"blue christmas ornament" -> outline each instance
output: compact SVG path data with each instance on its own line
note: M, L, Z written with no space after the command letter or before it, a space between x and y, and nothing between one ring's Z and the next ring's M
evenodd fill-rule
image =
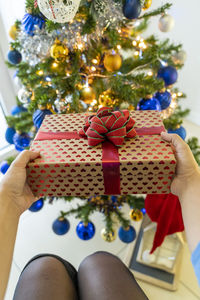
M175 83L177 81L178 77L178 73L176 69L177 68L175 68L171 66L164 66L166 67L161 67L158 71L157 77L163 79L165 83L165 86L171 85Z
M154 97L159 101L161 108L161 110L163 110L169 107L170 104L172 99L171 94L167 91L163 92L157 92Z
M138 104L137 106L137 110L156 110L160 111L161 109L161 107L159 101L154 97L153 97L149 99L141 99Z
M36 28L35 29L36 24L41 30L44 27L45 23L44 19L39 15L32 15L28 13L26 13L23 18L22 23L24 27L24 30L28 35L33 36Z
M16 65L20 63L22 59L22 56L20 52L16 50L10 50L8 53L8 60L11 64Z
M5 134L5 138L8 143L10 144L14 144L13 139L14 136L16 132L14 128L8 127L6 130Z
M50 115L53 113L50 110L46 109L42 110L38 109L34 112L33 117L33 122L36 128L39 129L46 115Z
M67 233L69 231L70 225L69 221L65 218L61 217L61 218L56 219L53 224L52 227L53 230L55 234L59 235L63 235Z
M24 133L20 134L16 132L13 138L13 141L15 145L15 149L18 151L22 151L27 147L29 147L30 143L30 138L28 134L26 133Z
M168 129L168 133L178 134L184 141L186 137L186 131L184 127L182 126L179 127L179 128L172 130L174 129Z
M146 209L144 208L142 208L141 211L143 214L144 216L146 213Z
M25 107L21 106L17 106L19 105L15 106L11 109L11 115L14 115L12 116L19 114L23 112L27 112L27 109Z
M123 13L126 18L130 19L134 19L138 18L141 12L141 5L140 0L126 0L123 7Z
M43 208L44 203L44 199L42 198L41 198L35 202L30 206L29 211L33 212L37 212Z
M95 233L95 227L93 223L89 222L88 223L84 225L84 224L85 223L81 222L77 225L76 230L76 232L79 238L83 240L87 240L91 239L94 235Z
M111 196L111 201L114 203L116 203L118 200L117 196Z
M120 240L124 242L125 243L130 243L134 241L136 237L136 232L133 226L129 226L129 228L127 230L122 227L120 227L118 233Z
M3 161L0 165L0 170L2 174L5 174L9 168L10 166L7 161Z

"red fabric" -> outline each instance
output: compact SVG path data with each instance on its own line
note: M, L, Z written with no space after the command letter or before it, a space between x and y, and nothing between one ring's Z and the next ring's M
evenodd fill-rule
M108 141L105 141L102 145L102 158L103 174L104 178L105 194L108 195L116 195L121 194L120 183L120 165L118 149L115 145Z
M113 111L112 108L106 107L102 107L104 108L99 109L96 115L93 115L86 118L86 123L84 127L79 131L79 134L84 137L87 136L88 138L88 145L93 147L101 143L106 140L111 141L114 145L118 147L123 145L125 137L132 138L136 136L137 134L134 128L135 122L130 116L129 110L117 111Z
M151 250L152 254L156 249L158 247L163 243L165 236L173 233L180 232L184 230L184 225L182 217L182 213L180 203L178 197L170 193L164 195L160 194L156 194L148 195L145 200L145 207L146 211L150 218L153 222L157 222L157 228L156 233L154 239L153 246Z

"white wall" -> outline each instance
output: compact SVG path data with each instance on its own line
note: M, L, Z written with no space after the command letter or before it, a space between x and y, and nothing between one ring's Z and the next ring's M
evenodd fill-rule
M153 18L153 19L147 33L151 34L154 33L161 38L169 37L174 42L183 44L188 56L184 69L179 72L179 78L177 86L188 95L187 100L182 101L184 107L188 107L191 109L191 113L189 117L190 120L200 125L200 78L199 74L200 70L200 39L199 35L200 21L199 15L200 7L200 0L194 0L190 1L186 0L170 0L173 4L170 14L174 17L176 24L174 29L169 33L161 33L158 29L158 17ZM0 13L7 31L16 18L22 18L24 11L24 4L25 0L0 0ZM153 0L152 8L155 8L168 1ZM6 40L3 48L7 48Z

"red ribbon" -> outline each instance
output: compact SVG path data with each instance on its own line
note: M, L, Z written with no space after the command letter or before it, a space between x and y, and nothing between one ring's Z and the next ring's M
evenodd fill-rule
M105 192L106 195L116 195L121 194L120 185L120 165L118 149L111 141L105 140L102 144L102 162L104 182ZM39 131L35 137L35 141L50 140L60 140L64 139L67 140L76 139L80 139L84 136L81 137L77 131L55 132L45 132ZM155 127L145 127L136 129L136 134L140 136L145 135L152 135L159 134L165 130L164 126L159 126Z

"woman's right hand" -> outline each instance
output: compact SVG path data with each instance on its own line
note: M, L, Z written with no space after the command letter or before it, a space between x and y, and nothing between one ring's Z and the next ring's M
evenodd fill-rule
M175 134L169 134L165 132L161 132L161 137L166 141L172 144L172 145L177 162L176 173L171 185L171 192L179 197L180 201L181 201L183 194L188 188L191 190L193 185L195 184L199 185L199 190L200 188L200 172L198 164L197 164L189 147L182 139L182 138Z

